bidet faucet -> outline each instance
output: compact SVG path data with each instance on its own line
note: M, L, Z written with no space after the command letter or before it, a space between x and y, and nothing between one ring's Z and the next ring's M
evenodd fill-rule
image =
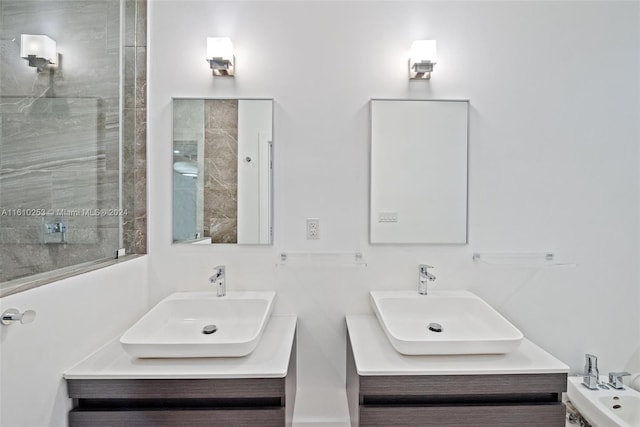
M214 269L214 274L209 279L210 283L216 285L217 293L217 297L222 297L226 295L225 266L215 266Z
M433 267L429 265L423 264L419 264L419 272L418 293L421 295L427 295L427 283L430 281L435 281L436 277L428 272L428 269Z
M628 372L611 372L608 374L609 380L608 384L613 388L619 390L624 390L623 379L621 379L625 376L627 376L632 375Z
M598 390L599 378L599 371L597 365L597 356L590 354L585 354L586 359L585 363L583 381L583 385L589 389L594 390Z

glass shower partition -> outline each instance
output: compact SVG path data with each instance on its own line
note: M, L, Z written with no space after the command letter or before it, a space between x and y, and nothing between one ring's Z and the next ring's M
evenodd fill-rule
M123 223L131 222L131 212L123 206L121 189L123 143L122 108L121 96L124 42L126 31L123 20L129 0L0 0L0 291L21 280L43 273L115 257L116 250L123 246ZM56 42L57 57L55 66L33 67L30 58L22 58L21 34L46 35Z

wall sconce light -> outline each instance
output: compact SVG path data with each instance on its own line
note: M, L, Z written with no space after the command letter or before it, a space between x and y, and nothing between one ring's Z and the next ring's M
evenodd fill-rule
M28 61L29 66L37 68L38 72L42 71L46 68L54 69L57 68L58 60L58 55L56 49L56 41L45 35L39 35L21 34L21 39L20 56Z
M206 59L209 63L214 76L234 76L235 56L234 58L232 43L230 39L226 37L207 37L207 55Z
M409 64L409 76L410 80L425 79L430 79L433 67L437 62L436 40L417 40L412 43Z

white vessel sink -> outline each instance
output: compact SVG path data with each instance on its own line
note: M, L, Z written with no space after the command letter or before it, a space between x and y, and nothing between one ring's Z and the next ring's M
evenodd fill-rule
M229 292L223 297L217 297L215 292L181 292L170 295L160 302L121 336L120 341L126 351L132 356L142 358L244 357L254 350L263 332L272 310L275 292ZM204 334L205 327L210 331L215 329L214 333Z
M603 427L635 427L640 426L640 393L624 385L624 390L616 390L611 388L608 390L601 389L595 390L590 390L582 385L582 377L570 377L568 381L567 394L568 398L584 418L594 426ZM607 377L601 377L601 381L606 383Z
M421 295L416 291L370 291L371 302L376 315L386 335L395 349L402 354L411 355L499 354L510 352L518 347L524 336L521 332L483 300L468 291L432 291L427 295Z

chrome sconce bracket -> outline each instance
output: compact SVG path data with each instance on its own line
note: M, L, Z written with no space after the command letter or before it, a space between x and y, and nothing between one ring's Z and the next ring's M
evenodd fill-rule
M431 78L431 74L434 67L434 63L428 62L413 63L409 59L409 80L427 80Z
M235 56L233 56L232 59L215 58L207 59L207 61L210 65L210 67L214 76L234 76L235 64Z

